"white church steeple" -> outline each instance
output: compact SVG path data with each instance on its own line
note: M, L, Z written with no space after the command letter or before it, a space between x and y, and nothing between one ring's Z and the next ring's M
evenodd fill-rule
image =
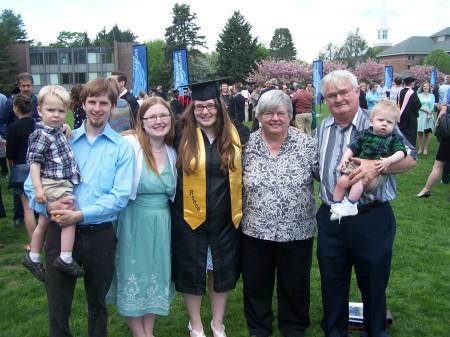
M379 27L377 30L377 39L373 47L384 49L386 49L392 46L392 44L389 40L388 33L389 29L387 27L385 8L385 0L381 0L381 5L380 18Z

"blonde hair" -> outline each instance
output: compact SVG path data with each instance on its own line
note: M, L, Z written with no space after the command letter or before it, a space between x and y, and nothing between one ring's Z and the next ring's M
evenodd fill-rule
M68 109L71 101L69 93L62 86L56 85L49 85L44 87L39 91L38 98L38 105L41 107L46 96L55 96L61 100L66 110Z
M397 123L400 119L400 111L397 105L393 102L389 100L381 100L372 108L370 118L373 119L376 115L378 113L382 111L386 111L389 115L394 116Z

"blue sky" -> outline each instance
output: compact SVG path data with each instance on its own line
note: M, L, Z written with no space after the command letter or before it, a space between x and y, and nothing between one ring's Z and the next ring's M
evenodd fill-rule
M128 29L137 35L140 43L159 38L164 39L165 28L172 24L172 8L175 3L188 3L192 13L198 14L195 22L201 29L199 33L204 36L208 46L213 51L222 30L234 11L239 11L252 26L251 34L268 47L276 28L288 28L292 35L297 52L297 58L311 63L330 41L341 45L350 31L358 29L371 46L376 41L377 31L380 26L380 14L383 0L360 1L348 0L318 0L312 1L294 0L272 1L268 7L264 1L226 0L219 1L209 0L174 1L170 0L153 1L145 0L125 1L113 0L105 1L85 0L68 1L32 0L13 1L0 0L2 9L10 9L22 16L29 37L45 44L56 41L59 31L87 32L92 39L104 26L108 32L116 22L122 31ZM430 36L448 26L448 11L440 10L446 1L430 0L423 2L408 2L387 0L385 6L387 26L389 30L389 39L394 45L412 36Z

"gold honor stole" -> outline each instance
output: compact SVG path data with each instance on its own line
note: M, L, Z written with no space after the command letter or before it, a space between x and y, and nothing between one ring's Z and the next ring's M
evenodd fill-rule
M201 130L197 126L197 134L199 149L199 160L197 169L194 173L189 175L183 172L183 191L184 219L194 231L199 226L206 220L206 158L204 142ZM236 171L228 170L229 178L231 200L232 216L232 220L235 228L238 228L242 217L242 172L241 149L235 146L235 155L234 162L236 167ZM240 144L239 134L234 126L232 126L232 137L235 143ZM190 164L193 168L195 160L192 159Z

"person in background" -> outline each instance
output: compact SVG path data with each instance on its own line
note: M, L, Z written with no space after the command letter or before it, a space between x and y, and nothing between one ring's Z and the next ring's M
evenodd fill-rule
M192 99L190 95L190 91L188 87L184 87L183 90L183 95L179 97L181 103L183 108L183 112L184 112L192 101Z
M424 155L428 154L428 147L430 134L434 131L434 118L433 113L434 109L435 99L434 95L430 91L430 86L428 82L424 82L421 87L421 91L418 95L421 105L419 112L418 123L417 132L418 130L418 154L424 153Z
M243 94L242 87L242 83L235 83L233 86L233 92L234 94L231 101L231 118L236 118L238 121L243 122L245 121L245 108L246 98Z
M448 137L440 140L439 146L435 161L431 172L424 187L416 196L420 198L426 198L431 196L431 190L434 185L438 180L445 165L450 163L450 137ZM439 114L437 118L436 125L439 121L439 119L443 117L448 111L449 105L443 105Z
M386 183L373 190L370 198L363 197L359 200L358 215L344 218L339 223L330 219L330 205L337 180L337 168L341 161L347 143L352 140L357 132L369 127L369 112L359 107L359 89L356 77L347 70L334 70L324 77L321 82L321 92L332 115L322 121L317 129L316 136L318 143L320 181L319 196L322 202L316 216L318 225L317 254L321 278L321 286L323 309L323 317L321 326L326 336L348 336L349 300L349 292L353 266L355 271L357 283L363 299L364 337L388 337L386 330L386 289L388 284L391 265L392 251L396 228L395 218L389 201L396 197L395 174L407 171L416 165L417 156L413 147L403 138L408 154L404 159L386 169L383 173L389 175ZM363 186L379 174L375 161L353 158L354 163L361 165L351 174L352 183L363 178ZM398 133L397 126L394 132Z
M269 81L265 82L265 88L261 90L261 95L266 92L271 90L278 89L278 80L275 78L271 78Z
M6 149L6 157L10 160L10 164L13 165L26 164L26 156L28 148L28 141L29 137L33 132L35 128L35 122L31 115L32 105L32 98L28 95L19 94L15 98L13 105L13 109L18 119L16 122L8 126L8 145ZM14 188L13 195L19 197L23 206L24 221L30 243L31 243L33 232L36 226L36 221L34 211L29 206L29 201L22 186L21 188ZM25 248L29 251L31 247L28 243Z
M61 228L77 223L73 254L73 259L84 268L84 287L88 310L88 337L107 337L107 311L105 298L112 280L117 239L111 222L116 220L119 212L127 205L131 191L132 179L122 179L134 174L134 158L132 146L112 129L107 122L117 101L117 91L112 81L104 78L97 78L85 84L80 97L88 117L81 127L75 130L69 142L81 171L83 181L73 190L78 204L76 210L72 200L60 199L42 207L38 212L46 214L46 209L52 220L47 231L45 255L46 275L45 281L48 302L49 336L71 336L69 321L76 283L76 279L52 265L60 253ZM30 177L25 183L25 191L30 200L35 197Z
M312 95L312 116L311 131L311 135L314 136L316 128L317 128L317 113L315 108L316 106L316 90L312 83L308 83L306 86L306 90Z
M140 90L139 95L139 99L138 97L137 101L139 105L140 106L141 106L143 102L147 97L148 99L148 97L144 90Z
M310 325L309 307L310 303L310 272L312 260L313 241L316 225L315 212L316 212L313 180L319 178L318 165L317 143L315 139L307 135L293 130L289 126L293 113L293 107L289 96L280 90L272 90L261 96L257 106L257 110L262 127L251 135L243 153L243 197L242 240L244 311L250 336L268 336L272 334L273 313L272 308L272 298L276 280L278 307L278 328L283 336L304 336L306 328Z
M182 103L180 102L179 95L179 91L180 90L176 89L174 90L173 91L173 96L170 102L170 108L174 116L175 120L179 120L178 119L184 111Z
M157 89L156 96L163 98L166 102L167 100L167 96L165 92L163 90L161 85L158 85L156 91Z
M377 86L376 83L372 82L370 82L368 87L368 91L366 95L367 107L367 108L369 111L379 102L380 98L377 93L376 88L377 90Z
M80 98L81 92L83 88L82 84L76 84L72 87L71 92L71 101L70 108L73 113L74 119L74 129L80 128L82 124L86 118L86 113L83 108L82 103Z
M388 89L385 85L385 82L383 81L381 81L380 84L377 89L377 93L380 99L386 99L387 97L387 93Z
M170 242L171 222L169 206L169 200L174 198L177 173L175 166L176 154L172 146L174 134L174 119L167 102L159 97L152 97L145 100L139 109L136 129L124 132L123 138L132 145L137 166L134 175L131 195L128 204L120 214L115 230L118 240L113 281L106 300L108 304L116 304L118 314L124 317L134 337L152 337L156 315L168 315L171 303L175 295L174 287L171 278L171 261ZM136 293L129 289L137 289Z
M367 85L365 82L361 82L359 85L360 90L359 99L359 106L363 109L368 109L367 101L366 99Z
M242 213L242 180L241 145L248 141L249 129L238 121L231 121L215 81L208 81L191 85L193 102L183 114L177 125L175 143L178 154L177 162L178 174L176 196L171 206L173 275L176 290L180 292L189 315L188 327L191 337L205 337L200 313L202 300L207 285L211 306L212 315L211 328L214 337L226 337L223 321L229 292L234 289L240 274L240 240L241 234L239 226Z
M220 96L224 102L228 112L232 117L232 100L233 94L232 96L231 88L228 84L228 81L226 80L222 80L220 83Z
M416 79L408 75L404 80L405 87L399 92L398 99L398 104L400 108L401 114L400 120L398 125L401 132L406 137L414 148L416 144L417 134L417 128L418 124L417 120L419 116L419 112L421 105L419 98L417 94L413 89L415 84Z
M312 120L312 105L313 97L311 93L305 89L300 88L296 93L291 100L294 109L295 117L295 127L302 132L307 134L311 136L312 134L311 130Z
M135 120L139 108L139 104L133 94L127 90L126 86L127 82L127 77L125 73L121 71L113 71L110 77L118 81L119 87L119 98L123 99L127 101L131 109L133 117L133 120Z
M403 84L403 80L402 77L398 76L395 76L393 83L393 85L390 90L390 94L389 98L394 104L398 104L398 96L399 92L403 89L402 82Z
M128 130L136 128L136 121L133 114L130 104L128 104L128 101L122 98L117 98L117 102L115 107L110 116L108 122L112 129L118 133ZM114 84L114 86L117 90L117 94L120 92L120 88L119 83L114 77L111 77L107 80Z
M52 202L62 198L73 200L73 186L80 183L81 179L79 169L62 129L70 103L70 96L64 88L57 85L43 87L40 91L38 97L38 112L42 121L37 123L35 131L30 135L28 143L27 162L30 168L30 174L34 191L34 198L30 198L29 206L38 212L42 207L35 207L35 204L44 205L48 202ZM31 251L22 260L22 264L41 282L45 282L45 271L40 259L40 253L43 247L49 222L47 215L40 213L37 226L33 233L31 244ZM84 275L84 271L72 257L75 234L75 222L61 229L60 255L52 262L55 267L72 276L79 277Z

